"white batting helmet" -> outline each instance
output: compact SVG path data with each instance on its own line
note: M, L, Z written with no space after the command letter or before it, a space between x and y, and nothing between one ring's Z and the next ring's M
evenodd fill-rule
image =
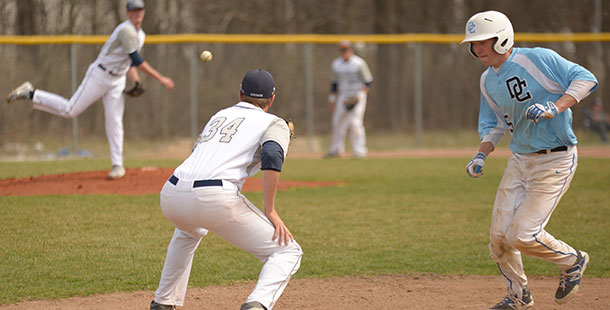
M504 54L510 50L514 44L514 33L512 25L507 16L500 12L496 11L486 11L475 14L471 17L466 24L465 31L465 39L459 43L462 44L467 42L481 41L493 38L497 38L497 40L493 47L496 52L500 54ZM474 57L478 57L474 52L471 43L469 50Z

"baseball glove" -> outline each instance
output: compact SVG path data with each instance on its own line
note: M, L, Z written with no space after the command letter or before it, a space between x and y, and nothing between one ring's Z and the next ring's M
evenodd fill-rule
M138 97L143 94L145 90L140 82L135 82L135 83L134 87L128 90L129 89L125 89L123 92L128 95L132 97Z
M289 149L292 143L295 138L295 130L293 121L290 119L284 119L286 122L290 132Z
M345 99L343 103L345 107L346 110L349 111L353 110L353 109L359 101L359 97L350 97L346 99Z

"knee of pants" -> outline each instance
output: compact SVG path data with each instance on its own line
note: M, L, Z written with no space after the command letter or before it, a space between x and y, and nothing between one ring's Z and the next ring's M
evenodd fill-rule
M506 240L505 236L502 234L491 234L490 237L490 241L488 246L489 248L490 254L490 258L495 261L497 262L501 259L504 254L505 251L507 251L506 246L507 248Z
M534 236L529 235L522 232L516 231L509 231L508 235L507 236L507 243L511 246L521 251L532 246L535 242Z
M296 269L298 269L300 265L300 260L303 254L302 248L300 246L297 242L293 240L288 245L282 246L281 245L280 250L277 251L273 254L280 255L285 258L291 257L290 258L290 260L298 261L299 263L296 267ZM266 261L268 257L266 258L261 258L260 257L261 261Z
M78 116L79 116L80 112L75 110L76 109L70 108L65 113L66 118L72 119Z
M299 244L295 241L293 241L289 244L294 246L293 247L291 250L298 263L296 264L294 272L295 272L300 268L300 264L303 253L302 249Z

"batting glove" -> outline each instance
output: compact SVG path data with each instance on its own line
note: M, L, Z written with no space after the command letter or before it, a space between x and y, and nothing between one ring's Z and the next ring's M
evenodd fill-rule
M534 123L538 123L541 118L553 119L558 113L558 109L554 103L548 100L545 105L537 103L528 107L525 112L526 119L530 120Z
M483 175L483 173L482 169L485 163L486 157L487 156L483 153L479 151L467 165L466 167L466 171L470 177L477 178Z

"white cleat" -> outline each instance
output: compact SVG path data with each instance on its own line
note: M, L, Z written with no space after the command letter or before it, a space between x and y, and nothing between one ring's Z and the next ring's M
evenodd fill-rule
M111 170L108 175L108 179L118 179L122 178L125 174L126 172L124 167L123 166L113 165Z
M30 99L30 92L34 90L33 86L32 85L29 81L27 81L22 84L16 88L11 91L6 98L6 103L9 104L17 100Z

